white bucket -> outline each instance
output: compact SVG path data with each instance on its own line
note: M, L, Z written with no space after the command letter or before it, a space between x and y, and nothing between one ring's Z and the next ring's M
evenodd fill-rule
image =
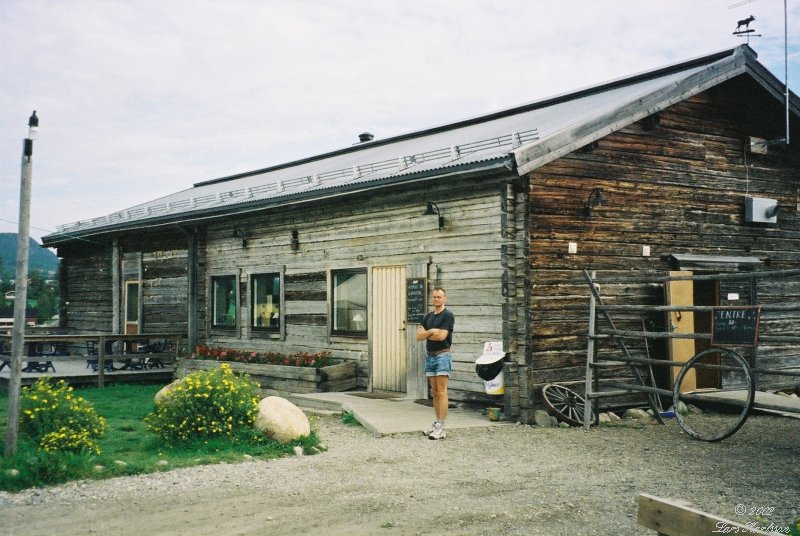
M486 394L495 395L504 394L504 381L503 372L502 371L494 378L488 381L484 381Z

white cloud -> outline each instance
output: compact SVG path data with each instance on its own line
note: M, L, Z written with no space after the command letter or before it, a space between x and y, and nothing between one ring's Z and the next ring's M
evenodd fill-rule
M0 232L16 232L20 151L30 110L37 109L42 123L34 151L32 223L35 238L54 230L56 225L108 213L189 187L195 182L276 164L351 145L362 130L385 137L478 115L742 44L731 34L738 19L754 13L760 37L750 43L777 77L783 77L783 5L776 0L758 0L730 10L731 0L680 0L508 1L454 0L290 1L105 1L7 0L0 4L0 71L5 75L0 97ZM790 41L792 78L799 80L798 42ZM790 40L797 34L800 9L790 5Z

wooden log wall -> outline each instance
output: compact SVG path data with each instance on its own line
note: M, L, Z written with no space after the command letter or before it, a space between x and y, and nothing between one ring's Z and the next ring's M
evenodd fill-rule
M184 232L174 228L168 228L155 233L128 237L120 243L125 253L133 252L141 258L141 289L142 303L141 333L150 333L185 332L187 328L188 279L187 246L187 238ZM128 274L127 278L135 276Z
M249 299L245 291L248 271L260 266L284 266L286 340L249 337L246 328L227 335L219 332L205 333L208 344L243 349L284 351L330 351L337 357L357 361L359 387L366 387L368 382L370 346L367 338L331 336L329 332L329 270L429 263L429 291L436 285L445 286L448 297L448 306L456 316L454 336L454 368L450 382L451 396L456 400L487 400L482 380L475 373L474 361L482 352L484 342L503 339L503 314L501 248L501 202L506 190L498 178L485 176L461 181L458 185L436 186L424 183L425 195L417 189L407 187L306 205L301 208L280 210L208 226L205 238L205 276L199 277L206 285L208 273L240 273L240 316L246 319ZM437 217L423 216L426 200L436 201L445 219L445 228L439 231ZM520 258L524 249L524 218L519 216ZM520 354L524 360L524 322L519 322ZM246 231L247 247L234 234L235 227ZM293 230L297 230L299 249L293 252L290 245ZM207 289L200 293L201 310L206 311ZM520 297L517 313L524 319L525 303ZM525 295L522 281L519 296Z
M112 325L111 260L111 248L104 245L86 242L77 247L59 248L59 255L62 259L62 284L61 288L62 312L66 314L66 319L61 321L66 330L67 334L75 334L105 332L111 332Z
M745 151L748 135L774 139L781 131L767 130L768 118L779 119L780 105L762 103L775 101L749 81L734 80L675 105L659 114L654 122L641 121L599 140L595 148L573 152L529 174L530 292L530 372L528 391L538 398L545 382L583 381L587 346L589 288L580 274L581 269L597 270L599 279L621 275L665 275L670 268L669 254L762 257L771 268L794 268L800 261L800 184L797 180L800 157L796 141L790 148L759 155ZM602 284L600 291L606 304L664 304L663 284ZM776 198L782 207L776 226L744 223L744 195ZM774 281L763 282L758 298L761 303L798 301L799 281ZM798 366L798 349L785 345L780 348L760 347L759 363L775 366ZM800 317L795 313L766 314L761 327L766 333L800 332ZM643 320L654 329L664 329L663 313L647 317L616 315L619 329L641 330ZM602 188L608 203L595 208L590 219L583 214L587 199L593 188ZM649 349L653 357L665 357L665 343L651 343ZM644 341L632 342L634 355L644 357ZM797 381L771 377L767 385ZM568 254L568 243L577 243L577 254ZM619 348L606 345L599 351L613 353ZM650 256L643 256L642 246L650 246Z

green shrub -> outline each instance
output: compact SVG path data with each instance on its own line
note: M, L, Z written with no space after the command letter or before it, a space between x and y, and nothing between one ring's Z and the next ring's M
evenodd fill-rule
M74 394L73 389L62 380L52 385L49 378L43 377L32 386L24 388L20 400L20 433L38 444L38 449L47 452L68 452L79 453L84 450L99 455L100 451L97 441L104 434L107 420L97 415L92 404L83 398Z
M240 377L234 374L229 365L224 363L218 368L197 371L185 377L145 419L148 429L168 443L175 443L200 440L222 436L233 438L244 428L251 428L257 415L259 398L257 394L258 385L250 380L246 375Z

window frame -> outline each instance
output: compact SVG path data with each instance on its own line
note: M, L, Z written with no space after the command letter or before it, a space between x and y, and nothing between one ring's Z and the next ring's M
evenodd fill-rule
M346 337L362 339L369 339L369 271L365 266L364 268L351 268L333 269L329 271L329 332L331 337ZM365 300L364 319L364 330L342 329L336 329L336 275L364 275L364 296Z
M225 271L214 271L209 273L207 281L207 299L206 306L207 324L208 332L214 334L229 335L234 335L238 336L240 332L241 318L240 279L240 270L231 271L227 270ZM224 325L218 325L214 323L214 307L215 303L214 288L214 280L222 278L233 278L234 282L234 324L230 326Z
M286 331L285 290L285 266L281 265L269 265L254 268L247 271L247 318L246 329L248 338L263 338L284 340ZM255 303L253 294L254 290L253 282L254 278L263 275L277 275L279 278L279 297L278 301L279 313L278 325L276 328L268 327L257 327L253 325L253 316Z

